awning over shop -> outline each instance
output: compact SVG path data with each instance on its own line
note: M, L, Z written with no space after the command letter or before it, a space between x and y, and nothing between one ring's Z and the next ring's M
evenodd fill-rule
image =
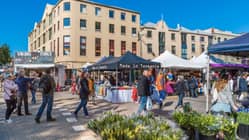
M15 64L15 67L20 68L26 68L33 69L46 68L50 68L55 67L55 64Z

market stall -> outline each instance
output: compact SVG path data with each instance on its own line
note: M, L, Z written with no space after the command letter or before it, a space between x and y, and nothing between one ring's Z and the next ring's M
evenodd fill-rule
M131 96L132 96L132 92L135 88L133 83L136 78L132 78L132 77L138 77L138 74L134 76L134 70L140 70L150 68L160 68L160 64L155 62L151 62L135 55L130 52L127 52L127 53L120 57L108 57L103 60L100 62L89 67L89 71L111 71L115 73L115 83L110 86L108 86L104 85L101 81L104 79L100 78L98 81L95 86L96 88L96 93L98 96L102 96L103 98L104 99L110 102L117 103L130 102L132 101ZM121 83L124 71L128 71L128 75L124 76L129 80L126 80L125 84Z
M210 46L208 49L208 55L213 54L218 54L234 56L239 57L248 58L249 54L249 33L247 33L243 35L233 39L225 41L216 45ZM248 121L246 121L249 115L248 112L243 113L243 112L238 114L237 120L239 124L237 132L238 136L242 139L248 139L249 137L248 131L249 129L249 125ZM209 87L209 65L207 68L207 84ZM207 109L209 107L208 100L209 100L207 95L207 100L206 105ZM207 90L206 92L208 92Z

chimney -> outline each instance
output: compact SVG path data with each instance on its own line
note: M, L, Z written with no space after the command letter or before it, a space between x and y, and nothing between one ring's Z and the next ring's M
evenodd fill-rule
M214 33L215 32L213 27L211 30L211 33Z

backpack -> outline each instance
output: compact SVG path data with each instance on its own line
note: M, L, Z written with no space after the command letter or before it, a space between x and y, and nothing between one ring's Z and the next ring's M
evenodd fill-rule
M43 93L47 94L51 91L52 87L52 83L50 77L48 76L44 76L41 80L41 88L43 89Z

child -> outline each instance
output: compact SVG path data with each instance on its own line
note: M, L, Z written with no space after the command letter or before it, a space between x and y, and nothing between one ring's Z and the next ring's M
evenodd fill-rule
M71 89L72 95L75 95L77 90L76 87L76 83L77 82L73 81Z

